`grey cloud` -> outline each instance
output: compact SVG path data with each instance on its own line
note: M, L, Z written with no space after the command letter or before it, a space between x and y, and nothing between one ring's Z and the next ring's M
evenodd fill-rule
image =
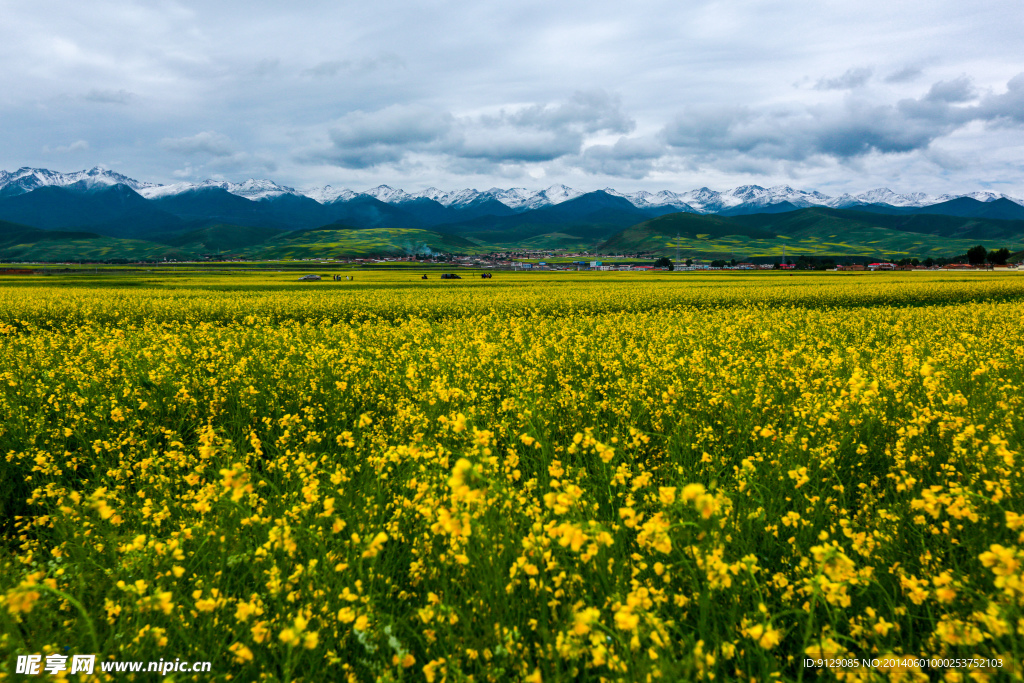
M933 84L924 99L931 102L960 103L973 99L976 95L976 91L970 78L965 75L949 81L941 81Z
M267 58L259 61L253 69L252 74L258 78L261 78L269 76L277 72L280 67L280 60L276 58Z
M322 62L306 70L302 74L315 77L331 77L335 76L340 72L351 67L351 62L347 60L341 61L330 61Z
M566 160L588 173L634 178L639 179L647 176L653 168L656 162L666 154L667 150L664 143L659 140L648 138L639 139L622 137L611 145L593 145L586 148L576 160Z
M1014 123L1024 123L1024 72L1011 79L1008 83L1006 93L997 95L993 94L983 98L979 106L980 110L991 125L1010 125Z
M524 164L516 163L503 163L484 158L454 157L446 157L443 167L446 171L461 175L478 175L499 178L509 181L518 181L522 179L531 179Z
M526 163L548 161L579 153L587 135L600 132L627 133L634 129L636 123L623 111L621 98L601 90L576 91L567 101L561 103L535 104L509 111L503 109L498 115L485 115L475 119L465 118L460 121L461 137L459 144L451 148L450 152L459 156L487 159L497 162L517 162Z
M885 82L890 84L905 83L915 80L923 74L922 68L914 66L908 66L891 73L884 78Z
M670 146L686 149L730 149L738 144L745 146L740 131L756 117L747 107L694 106L689 108L686 113L678 117L663 129L663 137Z
M1007 94L987 96L979 106L955 106L974 98L974 87L967 77L935 83L923 97L903 99L894 104L874 105L849 97L839 105L802 106L797 104L758 111L746 108L688 111L663 129L665 142L683 153L709 159L719 153L737 153L759 158L802 162L819 155L846 161L874 153L897 154L926 149L934 141L975 120L997 123L1003 121L1024 121L1024 77L1023 73L1009 82Z
M575 92L566 102L551 104L535 104L490 115L456 117L449 112L422 106L395 105L373 112L355 111L335 121L328 133L332 146L327 149L300 154L298 158L308 163L328 162L345 168L359 169L400 162L415 153L441 154L450 160L458 158L499 164L544 162L579 153L587 134L604 131L625 132L631 131L635 123L623 112L620 99L602 91Z
M869 68L851 68L840 76L829 79L821 79L814 85L814 89L821 90L843 90L856 88L865 85L873 74L873 70Z
M347 169L365 169L387 164L393 164L402 160L407 153L404 149L394 146L382 144L371 144L358 147L336 148L311 154L300 154L297 158L300 162L315 163L320 163L324 162Z
M603 131L626 134L635 129L635 122L622 111L621 99L601 90L575 92L567 102L554 105L546 105L536 104L511 113L502 112L498 117L487 117L483 119L485 124L495 125L508 124L520 127L531 127L546 130L573 129L588 133Z
M356 60L347 59L321 62L310 68L303 71L303 75L318 78L331 78L343 73L363 74L372 72L382 69L400 69L407 66L402 58L395 54L388 53L375 57L369 57Z
M552 131L524 130L511 127L499 128L484 127L474 130L466 131L458 144L445 151L463 157L489 160L495 162L518 162L525 163L549 161L578 151L583 141L582 136L575 133L561 133Z
M821 112L812 120L808 135L802 142L802 149L795 149L797 159L805 155L822 154L843 159L861 156L874 152L885 154L905 153L928 146L934 139L951 131L958 124L908 114L908 106L869 106L849 101L841 110ZM799 141L799 131L793 130L788 133Z
M119 90L111 90L93 89L81 97L85 100L96 103L127 104L135 97L134 93L128 91L123 89Z
M299 154L298 159L307 163L327 162L344 168L359 169L400 162L409 153L427 151L437 151L453 129L454 117L449 113L422 106L395 105L373 112L355 111L335 121L328 134L332 144L329 148Z
M204 131L192 136L177 138L164 138L159 145L166 150L186 155L205 154L215 157L229 157L235 153L230 140L227 136L214 131Z
M969 165L964 159L952 154L933 149L929 149L924 152L925 157L932 163L946 171L954 171L966 169Z
M451 114L444 112L438 112L428 107L395 105L375 112L357 111L339 119L329 133L331 138L337 146L364 146L379 144L399 146L429 143L441 137L451 129L454 120Z

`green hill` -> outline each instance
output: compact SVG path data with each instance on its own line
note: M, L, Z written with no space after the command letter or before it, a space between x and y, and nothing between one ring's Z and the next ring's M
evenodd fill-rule
M243 251L247 255L262 258L331 258L338 257L425 253L433 251L467 253L487 251L466 238L420 229L402 228L355 229L346 226L339 228L332 227L283 233Z
M105 237L92 232L46 230L0 221L0 259L8 261L34 261L55 262L85 260L101 261L116 258L133 260L169 258L177 258L188 254L173 247L148 241Z
M816 207L783 214L756 214L735 217L731 220L743 225L785 234L809 236L853 228L881 228L898 232L914 233L974 240L1018 240L1024 233L1024 220L1010 220L930 214L894 215Z
M677 234L684 242L706 243L711 244L718 240L730 241L737 239L771 240L775 238L775 234L769 230L754 226L741 225L736 218L686 213L674 213L657 217L630 227L613 236L597 248L598 252L624 252L655 251L664 250L670 241L675 246Z
M186 233L163 236L153 240L161 243L203 253L240 253L250 247L261 244L283 232L279 229L262 227L253 227L225 224L216 224Z
M333 258L437 252L473 254L502 249L587 249L601 253L652 253L671 256L678 247L681 256L707 258L772 258L806 255L865 258L952 257L979 243L990 249L1009 247L1013 253L1024 249L1024 221L922 214L882 214L860 211L814 208L781 213L728 216L675 213L651 218L624 228L613 224L629 216L612 205L582 218L566 213L564 223L545 213L542 221L483 218L464 224L462 234L418 228L360 228L341 221L313 229L286 231L274 228L221 223L179 233L155 235L145 240L110 237L87 231L43 230L31 226L0 221L0 259L50 261L128 259L197 258L214 254L262 259Z
M491 250L463 237L413 228L376 229L360 229L339 223L312 230L282 231L278 229L219 224L184 233L158 236L151 241L108 237L89 232L44 230L0 220L0 259L11 261L60 261L125 259L134 260L171 258L191 259L214 253L249 258L272 259L334 258L338 257L440 252L477 253Z
M802 254L878 258L929 257L952 256L980 243L990 248L1024 245L1024 221L931 215L890 215L822 208L810 208L785 213L744 215L728 217L690 214L669 214L627 228L596 248L599 253L633 253L642 251L669 254L677 248L687 256L709 258L721 257L752 258L795 256Z
M51 230L35 230L14 234L0 234L0 259L7 261L46 261L51 262L74 261L102 261L113 259L137 260L191 257L191 253L172 247L142 240L124 240L117 238L105 238L92 232L75 232Z

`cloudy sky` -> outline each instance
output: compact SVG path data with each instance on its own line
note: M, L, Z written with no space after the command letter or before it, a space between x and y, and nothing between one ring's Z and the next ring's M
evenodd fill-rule
M1024 14L1017 0L901 2L872 0L710 1L453 1L303 2L300 10L265 0L198 2L110 0L0 0L0 169L34 166L69 172L99 165L151 182L266 177L299 188L328 184L362 190L383 182L406 190L568 185L579 189L662 190L784 184L836 194L880 187L933 193L990 190L1024 197Z

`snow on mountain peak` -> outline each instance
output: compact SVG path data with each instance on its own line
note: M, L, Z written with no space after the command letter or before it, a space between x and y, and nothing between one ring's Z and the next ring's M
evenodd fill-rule
M273 181L265 179L255 179L251 178L239 183L233 183L225 181L216 182L207 180L202 183L200 187L217 187L225 190L232 194L256 201L271 197L275 197L285 194L296 194L295 189L279 185Z
M450 191L444 191L431 187L425 190L408 195L412 199L429 199L437 202L446 207L465 205L474 201L482 194L474 189L466 189Z
M273 181L266 179L255 179L251 178L241 183L231 186L229 191L238 195L253 198L264 198L270 196L277 196L283 194L294 194L297 192L292 188L280 185Z
M539 194L548 200L552 204L558 204L575 198L580 196L585 193L573 189L561 184L555 184L539 193Z
M899 196L888 188L877 188L862 193L856 196L856 198L866 203L888 203Z
M478 200L484 194L474 189L467 188L462 190L450 192L446 199L440 203L446 206L460 206L469 204Z
M935 203L939 203L963 197L974 199L978 201L987 203L1001 199L1006 199L1018 204L1024 205L1024 200L1001 193L997 193L990 191L977 191L963 194L944 194L934 199Z
M747 202L762 198L766 195L766 189L757 185L744 185L734 188L725 194Z
M486 198L493 199L513 209L521 211L555 205L581 196L585 193L558 183L540 191L517 187L505 189L495 187L483 192L472 189L446 191L432 187L411 194L384 184L360 193L345 188L321 187L299 191L267 179L251 178L240 183L210 180L162 185L133 179L97 165L89 170L66 173L24 166L11 173L0 169L0 188L6 195L30 192L41 187L56 186L84 190L120 185L128 186L150 200L195 190L215 187L254 201L290 194L304 195L322 203L351 200L359 196L370 196L387 203L398 204L424 198L436 201L446 207L458 207ZM921 207L965 197L985 202L1007 199L1024 206L1024 200L993 191L982 191L934 196L919 192L900 194L886 188L878 188L855 195L829 196L817 191L798 190L786 184L765 188L758 185L744 185L722 192L703 187L680 193L664 190L654 193L644 190L625 192L604 188L608 194L626 199L639 208L673 207L682 210L703 213L714 213L741 205L756 207L788 202L796 206L825 206L840 208L861 204L882 203L900 207Z
M538 192L529 190L525 188L515 188L503 189L494 187L481 194L489 196L512 209L518 209L526 207L527 203L537 196Z
M162 185L145 188L138 192L147 199L156 199L161 197L170 196L196 189L196 185L190 182L181 182L168 185Z
M354 198L360 194L346 188L334 188L328 184L320 188L312 188L301 191L301 194L314 200L321 204L325 204L332 203L336 201L348 201Z
M367 195L386 203L396 203L404 201L408 201L411 197L401 189L396 189L384 184L365 191L361 194Z
M415 199L429 199L445 205L449 200L450 195L454 193L443 191L433 187L430 187L425 190L411 194L410 196Z
M520 210L534 209L557 204L580 196L585 193L573 189L561 184L556 184L540 191L534 191L519 187L506 189L492 188L485 192L479 194L489 196L513 209Z
M878 188L859 194L855 197L859 202L868 204L883 203L893 206L904 207L918 207L930 204L935 203L935 200L923 193L898 194L887 188Z
M152 183L135 180L123 175L97 166L92 169L68 173L64 173L43 169L23 167L11 173L4 171L0 177L0 188L4 188L11 194L13 187L16 192L29 192L44 186L68 187L73 185L82 189L111 186L119 184L128 186L136 191L156 185Z
M607 186L603 191L610 195L625 198L638 208L672 207L687 211L695 211L692 207L683 200L681 195L671 191L663 190L655 194L643 190L631 193L623 193Z
M282 186L270 180L251 178L240 183L233 183L226 181L205 180L200 183L182 182L168 185L150 186L138 190L141 195L148 199L153 199L175 195L190 191L213 188L222 189L232 194L256 201L267 198L276 197L285 194L298 194L293 188Z
M706 187L701 188L680 194L680 199L700 213L713 213L739 204L743 201L729 193L724 193L712 190Z

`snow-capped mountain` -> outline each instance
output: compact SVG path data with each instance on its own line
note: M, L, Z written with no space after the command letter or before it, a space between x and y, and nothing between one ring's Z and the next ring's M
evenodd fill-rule
M506 189L494 187L482 192L475 189L442 190L432 187L412 193L383 184L361 192L327 185L299 191L267 179L250 179L240 183L210 180L163 185L137 180L100 167L69 173L24 167L12 172L0 170L0 190L4 195L21 194L46 186L59 186L84 190L121 184L129 187L150 200L207 188L221 188L233 194L255 201L270 199L289 194L308 197L322 204L350 201L360 196L368 196L389 204L398 205L420 199L430 199L450 208L459 208L484 199L493 199L516 211L525 211L555 205L581 196L585 193L558 183L540 191L517 187ZM900 194L886 188L878 188L854 195L829 196L817 191L798 190L786 185L765 188L757 185L745 185L721 192L704 187L683 192L664 190L654 193L646 191L624 192L606 188L608 194L624 198L640 209L671 207L680 211L715 213L732 210L751 211L787 202L798 207L820 206L842 208L866 204L886 204L897 207L919 208L966 196L985 203L1004 198L1024 206L1024 200L999 193L984 191L934 196L919 192Z
M852 195L848 193L843 194L829 199L826 205L831 208L844 208L862 203L862 202Z
M182 182L166 185L159 185L141 190L140 194L148 199L153 199L180 194L186 192L198 189L199 185L189 182Z
M715 213L739 205L743 201L729 193L724 193L712 190L706 187L679 194L680 199L699 213Z
M234 183L223 181L206 180L199 184L185 182L168 185L150 186L139 190L140 194L148 199L152 199L174 195L185 192L210 188L219 188L254 201L286 194L299 194L296 190L265 179L249 179L241 183Z
M452 191L443 191L433 187L414 193L407 193L400 189L396 189L386 185L381 185L361 193L375 198L383 202L391 204L399 204L422 199L428 199L437 202L446 207L457 207L467 205L489 194L480 192L474 189L467 189ZM313 196L311 193L306 196Z
M555 205L581 196L584 192L573 189L561 184L556 184L538 193L536 197L541 198L548 204Z
M362 193L385 203L402 203L411 200L411 196L400 189L391 188L390 186L382 184L374 188L367 190Z
M975 192L960 194L944 194L937 197L932 201L929 201L921 205L944 202L959 198L965 197L977 200L983 202L991 202L1000 199L1006 199L1014 202L1020 204L1024 203L1021 199L1018 199L1002 193L996 193L989 191L977 191Z
M361 194L345 188L334 188L329 185L319 188L310 188L299 193L310 198L322 204L329 204L338 201L348 201L356 197Z
M528 208L528 203L540 193L523 188L510 188L506 190L496 187L489 189L486 193L491 196L497 201L513 209Z
M431 199L449 207L468 204L484 196L488 196L513 209L526 210L558 204L585 194L561 184L557 184L543 190L533 191L522 188L513 188L506 190L496 187L481 193L473 189L467 189L447 192L432 188L412 194L383 184L359 193L389 204L400 204L422 198ZM320 195L319 191L313 190L305 194L315 199Z
M625 198L638 208L650 208L671 207L680 211L691 212L697 212L694 208L681 199L681 195L667 190L663 190L655 194L643 190L631 193L623 193L611 188L605 188L604 192L611 195Z
M123 184L137 191L156 186L155 184L132 179L121 174L98 167L87 170L69 173L62 173L45 169L23 167L13 172L0 171L0 188L8 194L29 192L44 186L57 186L61 187L74 186L85 189Z
M786 202L798 207L825 206L831 198L817 191L797 190L787 185L766 188L756 185L744 185L722 193L718 193L705 188L693 191L692 203L701 205L705 212L719 211L744 205L753 208L778 204Z
M852 197L856 202L867 204L886 204L899 207L920 207L946 200L933 198L924 193L898 194L887 188L877 188Z
M446 207L455 207L467 205L477 200L486 194L473 189L466 189L447 192L432 187L423 191L409 195L414 199L424 198L436 201Z
M220 183L218 186L233 194L255 200L278 196L285 194L298 194L294 188L280 185L272 181L264 179L250 179L238 184L226 182Z

